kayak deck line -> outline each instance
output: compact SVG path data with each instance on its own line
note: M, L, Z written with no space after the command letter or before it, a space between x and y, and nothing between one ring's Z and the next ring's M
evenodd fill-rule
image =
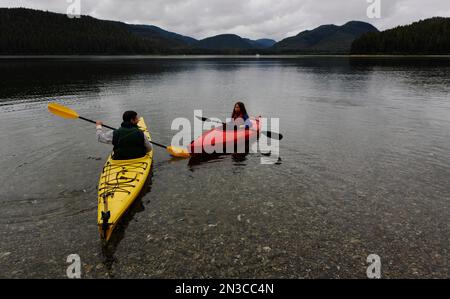
M128 190L135 188L137 185L132 183L139 182L138 175L144 175L145 171L149 166L149 163L145 162L139 162L125 163L118 165L112 165L109 161L103 168L102 174L107 173L101 176L101 180L104 180L103 188L99 186L99 197L102 198L105 209L102 213L102 219L103 223L101 225L103 236L106 240L108 230L110 227L109 220L111 216L111 211L108 211L109 201L114 200L115 193L125 193L129 195L132 193ZM126 176L129 174L134 175L134 177ZM111 173L113 174L111 178Z
M127 164L116 165L112 165L108 162L104 168L103 173L108 173L100 178L105 179L105 187L99 188L99 196L103 197L116 192L120 192L131 193L124 187L129 187L134 188L133 182L139 182L138 175L143 175L148 166L148 162L138 162ZM110 172L117 169L124 169L120 172L115 172L115 177L110 179ZM129 173L134 173L135 177L133 178L123 176ZM142 169L140 172L135 170L131 171L130 168L135 169ZM104 170L107 168L109 170ZM120 177L118 176L123 175Z

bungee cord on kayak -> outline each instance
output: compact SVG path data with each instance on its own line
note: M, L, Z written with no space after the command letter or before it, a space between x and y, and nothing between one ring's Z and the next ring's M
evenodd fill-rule
M100 183L98 188L99 206L103 204L103 210L98 212L101 214L99 221L99 228L101 228L101 234L104 239L108 239L108 231L113 224L109 221L111 217L111 213L109 206L116 201L122 200L118 194L122 193L126 196L130 196L132 192L140 182L140 178L145 176L146 171L151 165L147 162L142 162L138 161L134 162L125 162L114 164L108 161L104 167L100 179ZM130 175L134 177L129 177Z
M123 192L129 194L131 192L125 188L133 188L136 186L131 184L133 182L139 182L137 174L142 175L147 168L149 163L141 162L136 163L126 163L118 165L112 165L108 162L103 169L101 179L105 179L104 187L99 188L100 196L105 196L112 195L112 199L115 192ZM130 173L134 173L136 177L132 178L123 176ZM111 172L115 173L115 177L111 179ZM134 169L143 169L140 171L131 170Z

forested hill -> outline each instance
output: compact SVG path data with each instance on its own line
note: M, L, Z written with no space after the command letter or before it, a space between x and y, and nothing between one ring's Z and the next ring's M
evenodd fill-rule
M142 38L163 38L167 41L179 47L183 47L191 45L197 42L197 40L193 38L188 36L184 36L176 33L167 31L156 26L150 25L127 25L127 29L136 35Z
M60 14L35 10L18 8L0 8L0 54L6 55L31 54L155 54L167 51L174 44L169 40L156 35L148 39L137 36L130 31L126 23L99 20L88 16L83 16L79 18L69 18L64 14Z
M147 25L131 25L121 22L100 20L87 16L70 19L68 15L22 8L0 8L0 55L82 55L87 54L102 55L167 54L284 54L307 53L311 54L324 53L381 54L404 54L408 55L431 54L450 54L450 18L437 17L381 32L368 23L352 21L342 26L328 25L322 26L310 31L305 31L294 37L288 38L275 44L274 40L259 40L255 41L230 34L221 35L198 41L190 37L167 31L155 26Z
M450 18L435 17L430 19L420 21L406 26L402 26L378 33L366 33L352 43L352 54L403 54L407 55L416 54L450 54Z
M323 25L312 30L307 30L300 33L296 36L287 38L274 45L271 49L279 53L349 53L351 48L352 42L363 34L369 32L378 32L378 29L368 23L357 21L351 21L341 26L331 25Z

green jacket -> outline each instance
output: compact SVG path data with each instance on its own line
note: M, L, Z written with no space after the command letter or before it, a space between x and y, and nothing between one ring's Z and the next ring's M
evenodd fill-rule
M137 125L134 125L128 122L124 122L119 129L113 132L113 141L114 149L113 160L127 160L141 158L145 156L147 152L145 145L145 137L143 132L139 129Z

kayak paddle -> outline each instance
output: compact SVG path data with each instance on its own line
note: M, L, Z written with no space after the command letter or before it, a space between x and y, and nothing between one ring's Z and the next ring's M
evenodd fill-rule
M48 110L53 114L63 118L70 119L80 119L92 123L96 124L96 122L92 120L79 116L77 112L69 108L59 104L53 103L48 105ZM169 154L175 157L186 158L190 158L190 153L186 149L178 147L171 146L167 146L151 141L149 142L156 146L163 148L167 150ZM114 128L103 124L104 127L113 130L117 130Z
M269 131L263 131L259 132L261 133L268 137L269 138L277 140L281 140L285 137L283 135L275 132ZM205 122L209 122L207 121L218 123L223 125L226 126L226 124L218 121L212 120L208 118L196 116L199 119Z

